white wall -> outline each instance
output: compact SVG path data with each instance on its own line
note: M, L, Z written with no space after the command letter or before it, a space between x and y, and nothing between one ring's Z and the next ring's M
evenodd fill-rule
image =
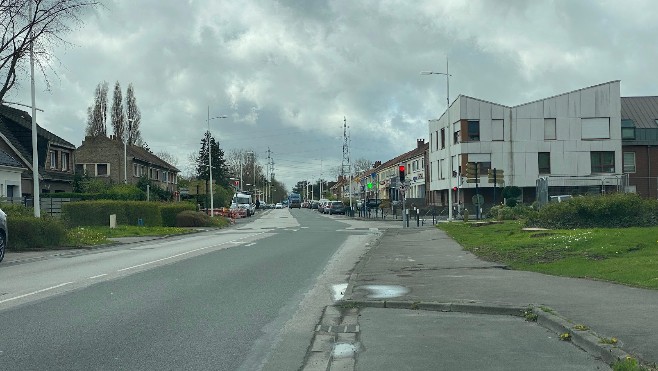
M22 169L18 169L10 167L6 167L0 166L0 197L7 197L7 186L15 186L14 191L14 197L21 197L22 192L21 185L21 177Z

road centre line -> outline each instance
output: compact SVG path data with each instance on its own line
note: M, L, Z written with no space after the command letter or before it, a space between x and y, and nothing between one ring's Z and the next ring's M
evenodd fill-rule
M93 276L87 278L89 279L93 279L98 278L105 276L107 276L107 274L100 274L98 275Z
M3 300L0 301L0 304L11 301L23 298L29 296L41 293L47 291L51 290L67 285L74 283L75 282L66 282L64 283L46 288L29 293L18 296Z
M239 239L221 243L216 245L208 246L192 250L177 254L167 257L136 265L130 267L124 268L117 270L117 272L127 271L128 270L141 267L155 263L186 255L194 252L201 251L207 249L224 245L228 243L241 243ZM249 235L240 239L244 239L246 238L255 236L259 234L263 234L265 232L263 232L253 235Z

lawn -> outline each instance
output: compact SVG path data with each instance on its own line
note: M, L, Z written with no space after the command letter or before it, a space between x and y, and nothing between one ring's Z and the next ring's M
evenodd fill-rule
M129 226L117 226L117 228L101 227L77 227L68 230L65 245L71 247L80 247L93 246L111 243L112 241L108 238L119 237L152 236L161 236L191 233L191 229L171 227L151 227Z
M440 223L439 228L445 231L467 250L486 260L502 263L514 269L540 272L555 275L574 277L592 278L646 288L658 289L658 227L611 229L602 228L588 229L536 231L524 231L520 222L508 222L475 227L467 222Z

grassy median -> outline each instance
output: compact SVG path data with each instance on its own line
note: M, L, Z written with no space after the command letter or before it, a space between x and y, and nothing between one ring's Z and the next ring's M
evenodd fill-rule
M456 222L439 224L439 228L445 231L467 250L486 260L502 263L514 269L540 272L555 275L597 279L645 288L658 289L658 227L612 228L601 228L566 230L525 231L521 222L508 221L500 224L492 224L476 227L471 223Z

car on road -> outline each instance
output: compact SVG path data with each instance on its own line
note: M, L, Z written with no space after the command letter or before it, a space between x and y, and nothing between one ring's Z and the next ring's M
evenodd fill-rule
M283 209L283 207L282 203L276 203L275 207L273 208L278 209Z
M345 214L346 208L343 202L341 201L330 201L326 207L327 210L329 215L336 214Z
M4 257L8 239L7 218L6 214L0 208L0 262L2 261Z

